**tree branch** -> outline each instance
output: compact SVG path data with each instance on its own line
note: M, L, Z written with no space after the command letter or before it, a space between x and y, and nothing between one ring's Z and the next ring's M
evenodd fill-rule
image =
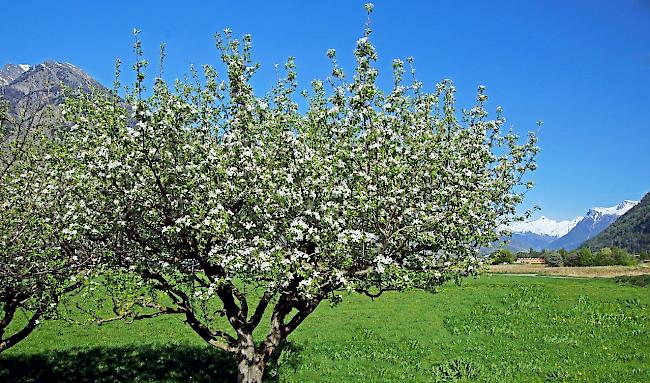
M19 342L24 339L38 326L39 320L43 314L43 310L39 307L28 321L28 323L19 331L6 339L0 339L0 353L5 350L13 346Z

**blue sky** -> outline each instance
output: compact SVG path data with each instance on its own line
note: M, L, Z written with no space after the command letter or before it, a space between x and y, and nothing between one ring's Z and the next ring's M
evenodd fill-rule
M541 150L538 162L539 169L531 176L538 186L527 194L525 206L540 205L545 216L565 220L585 213L590 206L611 206L625 199L639 199L650 190L650 0L531 1L400 1L375 1L373 42L378 50L386 84L390 79L388 69L393 58L415 57L419 77L429 90L443 78L450 78L457 83L459 106L470 106L477 86L486 85L492 109L502 105L509 125L522 134L535 129L535 120L546 122L539 133ZM255 59L263 65L254 85L265 91L275 80L273 64L282 64L289 55L296 57L301 85L307 87L311 79L326 77L330 66L324 52L329 48L337 49L341 63L352 69L352 51L365 23L364 1L156 1L35 1L8 1L2 7L0 63L38 63L48 59L74 63L106 85L111 85L115 58L132 65L132 28L140 28L146 56L156 64L159 43L167 43L166 78L173 79L187 72L190 64L217 63L218 55L214 47L214 33L228 26L237 35L252 33Z

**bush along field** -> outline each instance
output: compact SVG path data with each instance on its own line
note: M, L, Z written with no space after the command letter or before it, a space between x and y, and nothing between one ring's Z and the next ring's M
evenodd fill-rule
M589 248L583 247L570 251L563 249L556 251L550 251L546 250L538 251L531 249L527 252L519 252L515 254L507 249L499 249L490 255L490 263L495 265L516 263L518 258L543 258L545 263L551 267L580 267L603 266L612 266L616 265L625 266L633 266L638 265L650 257L647 253L631 254L623 249L604 247L597 251L593 251Z
M373 301L354 294L337 307L322 306L303 324L303 330L292 335L276 366L272 366L267 380L283 382L528 382L650 382L650 335L648 287L640 287L629 280L528 277L501 275L485 275L477 279L466 280L461 286L447 285L437 295L423 292L388 293ZM45 322L32 336L0 357L0 381L7 382L128 382L229 382L235 379L237 369L228 354L205 346L203 341L188 328L180 325L181 316L166 316L131 324L115 322L104 325L75 325L62 321Z

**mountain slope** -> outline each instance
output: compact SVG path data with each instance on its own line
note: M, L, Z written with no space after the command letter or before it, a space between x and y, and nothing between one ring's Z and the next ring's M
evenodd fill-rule
M552 242L548 247L550 249L558 249L563 248L567 250L572 250L577 248L584 242L589 239L594 237L604 230L618 218L624 214L636 205L638 201L626 200L615 206L606 208L598 207L590 209L585 217L581 220L565 235Z
M647 193L637 205L632 208L619 218L611 225L596 236L584 243L584 245L595 250L605 247L616 247L624 249L631 253L650 252L650 193Z
M0 86L4 86L9 84L12 82L25 72L32 68L28 65L24 64L15 65L13 64L6 64L0 71Z
M9 102L10 112L15 112L21 108L39 109L46 105L60 105L64 99L63 89L68 88L72 92L82 91L86 92L95 89L105 90L103 86L84 71L71 64L48 61L35 66L6 64L0 72L0 93L5 100Z
M536 251L539 251L545 248L558 238L554 236L544 235L526 232L528 233L512 233L510 238L502 238L502 241L509 240L506 248L513 252L527 252L531 248Z

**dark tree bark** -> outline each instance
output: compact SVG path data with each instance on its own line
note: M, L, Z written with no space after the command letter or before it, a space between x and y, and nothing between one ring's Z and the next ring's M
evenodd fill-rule
M8 327L12 322L16 312L19 308L22 302L20 296L15 296L6 298L8 299L3 303L3 310L4 314L0 320L0 353L14 346L24 339L34 331L38 325L39 321L43 314L43 311L40 307L36 309L25 325L19 331L8 337L5 337L5 333Z

